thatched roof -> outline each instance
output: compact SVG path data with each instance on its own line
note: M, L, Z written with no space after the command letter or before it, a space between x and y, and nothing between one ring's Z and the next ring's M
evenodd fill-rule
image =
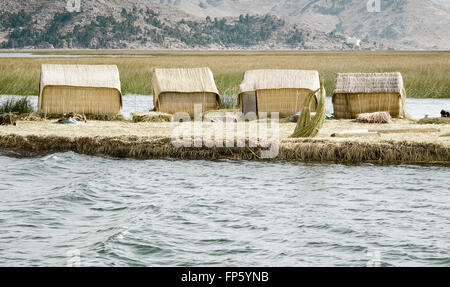
M401 73L397 72L391 73L338 73L334 89L333 94L342 93L352 94L357 93L397 93L402 96L403 92L403 81Z
M247 92L253 92L258 90L275 89L307 89L313 91L320 89L320 80L318 71L310 70L250 70L245 72L243 81L240 86L240 94Z
M113 65L65 65L43 64L41 69L40 88L40 95L46 86L61 86L84 87L106 88L117 89L121 94L121 85L119 73L117 66Z
M206 67L204 68L173 68L167 69L159 68L155 68L153 73L152 84L155 98L157 99L161 93L169 92L176 93L194 93L198 92L213 93L219 95L214 79L212 71Z

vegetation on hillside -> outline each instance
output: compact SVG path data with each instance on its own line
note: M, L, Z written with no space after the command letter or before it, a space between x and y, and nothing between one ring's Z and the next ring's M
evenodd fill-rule
M175 31L182 34L174 35L178 37L185 43L189 45L204 45L218 43L228 46L237 45L245 47L249 47L268 40L278 29L285 26L285 21L275 17L267 15L263 17L259 16L252 16L248 15L239 15L239 20L228 23L226 18L214 18L213 20L209 17L206 18L206 22L185 21L185 19L177 23L180 25L186 24L189 28L189 32L182 33L179 29L175 28Z
M158 13L150 8L138 10L135 6L132 11L122 10L119 17L107 16L97 16L93 19L81 24L77 13L62 12L56 12L43 28L37 28L37 22L33 20L32 15L22 10L16 13L5 12L0 15L0 29L8 32L8 41L1 43L0 48L23 48L27 47L54 48L127 48L127 43L136 42L143 44L151 43L162 47L168 39L179 42L188 47L199 47L207 45L221 45L231 47L236 46L249 47L263 43L286 26L285 21L277 17L268 15L262 16L241 15L237 18L232 20L225 18L213 18L207 17L204 21L182 20L174 23L161 20ZM297 46L303 44L303 34L296 26L295 30L287 29L287 32L282 32L281 43Z

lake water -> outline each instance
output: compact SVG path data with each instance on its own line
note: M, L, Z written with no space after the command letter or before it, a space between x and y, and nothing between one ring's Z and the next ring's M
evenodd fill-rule
M401 165L395 166L316 164L276 162L140 160L120 160L67 153L60 153L38 157L21 157L4 151L0 156L0 266L65 266L70 263L85 266L361 266L450 266L450 192L450 167Z
M70 152L28 157L0 150L0 266L64 266L68 265L95 266L375 266L450 266L450 168L446 166L427 166L399 165L393 166L318 164L275 162L149 160L115 159L82 155ZM407 110L414 117L437 116L442 108L450 109L450 99L407 99ZM152 96L125 95L124 100L124 114L152 108ZM29 97L36 106L38 97ZM11 96L1 96L1 102Z
M450 99L424 99L408 98L406 102L406 112L414 119L418 119L422 118L427 114L431 117L439 117L441 109L450 110ZM144 111L153 109L153 97L150 95L123 95L123 109L122 113L126 119L130 119L130 114L135 111ZM0 104L8 99L23 97L21 96L0 95ZM30 101L36 110L38 100L37 96L29 96ZM327 111L333 111L333 106L331 101L331 97L327 97Z

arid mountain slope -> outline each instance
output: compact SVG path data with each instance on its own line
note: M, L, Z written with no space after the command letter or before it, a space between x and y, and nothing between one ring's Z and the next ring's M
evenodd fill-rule
M390 48L379 41L367 38L360 41L336 32L323 32L304 24L291 24L278 16L270 15L242 15L226 17L203 17L195 16L168 5L163 5L144 0L82 0L79 11L67 9L65 1L47 0L29 0L26 5L15 0L3 0L0 5L0 48L79 48L165 49L310 49L333 50L364 49L377 49Z
M380 12L370 12L367 8L368 0L281 0L277 1L269 0L147 0L173 6L184 11L201 17L212 16L234 16L247 13L252 14L270 14L285 18L289 22L309 25L318 30L326 32L341 32L360 39L369 38L370 40L381 39L389 46L404 49L437 49L446 50L450 49L450 1L446 0L379 0L380 6Z

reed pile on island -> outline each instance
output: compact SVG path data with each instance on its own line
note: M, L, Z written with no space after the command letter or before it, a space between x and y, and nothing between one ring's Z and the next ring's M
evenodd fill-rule
M321 89L311 92L305 100L302 111L300 115L295 129L291 137L294 138L315 137L323 126L325 118L326 110L326 103L325 92L322 79L321 81L320 88ZM311 117L310 106L311 100L315 99L317 92L320 92L320 98L317 107L316 113L312 119Z

